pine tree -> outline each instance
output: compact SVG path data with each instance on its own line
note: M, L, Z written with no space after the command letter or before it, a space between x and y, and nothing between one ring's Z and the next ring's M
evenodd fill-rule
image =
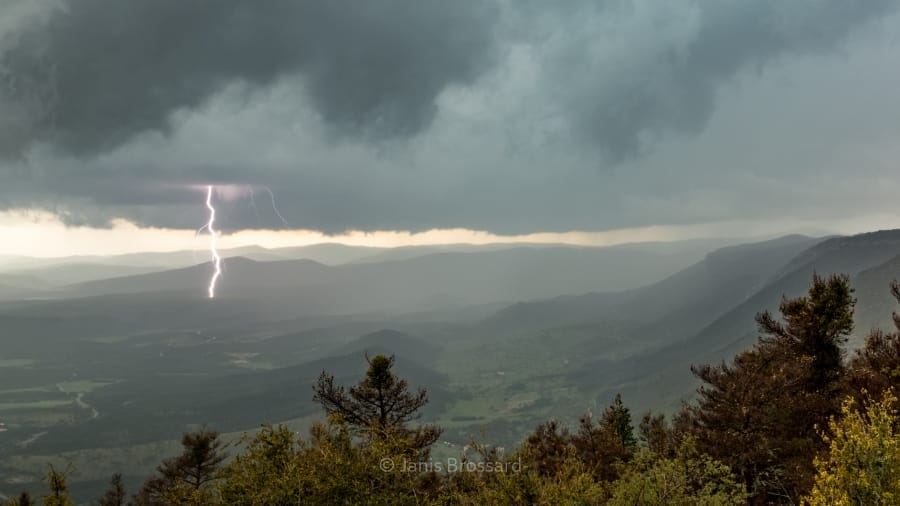
M568 438L579 458L587 467L596 478L602 481L614 481L618 476L617 465L630 460L637 448L637 441L634 435L634 430L629 409L622 402L621 395L617 394L612 404L606 407L599 420L595 421L594 417L589 414L582 416L579 420L578 430Z
M222 444L216 431L204 429L200 431L184 434L181 442L183 449L182 455L164 460L157 468L157 475L147 480L132 502L136 506L153 506L177 503L202 504L211 504L214 493L210 485L216 480L219 467L228 456L221 450Z
M369 366L366 376L360 383L347 389L335 384L333 375L323 371L314 387L314 400L320 403L328 415L338 415L360 435L373 435L383 441L398 437L410 441L413 448L424 449L433 444L441 434L441 430L438 426L426 425L411 430L407 425L421 416L420 409L428 403L427 391L421 388L414 394L409 392L407 381L396 377L392 371L395 361L394 356L377 355L371 359L367 359Z
M614 435L618 443L625 449L632 452L637 449L637 440L635 436L630 411L622 402L621 394L617 394L614 399L613 403L605 409L600 421L601 425L605 427L610 433Z
M34 506L35 502L27 491L23 491L18 497L9 497L6 503L9 506Z
M844 370L842 346L853 327L852 317L855 301L847 276L821 277L815 274L807 296L783 300L780 306L783 321L778 321L768 312L759 313L756 319L762 334L755 348L737 355L731 364L709 365L691 368L705 384L698 389L699 401L685 409L701 450L726 463L742 480L755 502L762 504L774 501L795 502L810 489L814 475L811 459L823 447L815 428L840 410L841 381Z
M678 436L675 429L670 426L663 414L655 414L647 411L639 425L639 439L649 451L656 455L663 457L673 457L678 446Z
M529 463L529 467L534 470L541 476L554 476L560 471L568 457L572 454L571 437L567 429L554 419L538 425L533 433L527 437L524 443L522 455Z
M807 296L783 300L779 307L783 322L778 322L768 310L758 314L756 320L763 335L760 339L761 346L770 346L794 359L811 359L806 388L810 390L835 389L836 381L844 371L844 353L843 346L853 329L853 314L856 301L847 275L840 275L824 278L815 273Z
M863 400L866 396L866 392L876 398L889 389L900 392L900 316L894 311L893 316L895 327L893 332L887 333L879 329L872 330L868 335L864 346L857 350L849 365L845 381L849 394L859 401ZM897 301L900 302L900 283L894 281L891 285L891 292Z
M67 481L69 476L73 472L73 468L69 466L63 471L57 470L52 464L48 466L48 471L45 476L45 480L50 490L50 493L42 496L42 504L45 506L74 506L73 501L69 498Z
M243 436L242 445L245 449L225 466L222 471L223 481L219 488L220 498L224 504L241 504L280 505L299 504L302 497L306 496L306 502L311 503L309 490L303 490L304 480L314 480L318 478L308 470L317 454L304 452L307 448L304 442L288 427L281 425L276 426L266 425L252 439L248 433Z
M162 465L170 468L162 472L165 474L180 474L187 485L195 490L199 490L208 483L216 479L216 471L227 456L221 451L222 443L219 438L219 432L204 429L198 432L188 433L184 435L181 442L185 450L182 454L173 461L168 461Z
M99 506L125 506L126 493L122 479L122 475L119 473L115 473L112 477L110 483L110 487L103 496L98 501Z

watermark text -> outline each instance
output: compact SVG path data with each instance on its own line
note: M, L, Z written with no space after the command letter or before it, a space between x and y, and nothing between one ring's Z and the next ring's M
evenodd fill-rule
M503 461L474 461L450 457L443 461L437 460L419 461L403 459L394 459L386 457L380 460L379 467L383 472L392 472L396 471L412 473L444 472L453 473L465 472L486 473L519 473L522 469L521 460Z

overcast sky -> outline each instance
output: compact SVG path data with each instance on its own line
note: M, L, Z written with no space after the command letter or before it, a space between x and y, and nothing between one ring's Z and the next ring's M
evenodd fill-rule
M68 226L101 228L125 221L153 229L194 230L205 222L205 186L214 185L220 226L232 232L250 229L294 229L339 234L348 231L478 230L501 235L614 230L694 230L714 224L741 223L756 230L802 227L840 231L900 225L900 14L897 0L576 0L565 2L482 0L397 0L361 1L1 0L0 9L0 229L33 234L50 213Z

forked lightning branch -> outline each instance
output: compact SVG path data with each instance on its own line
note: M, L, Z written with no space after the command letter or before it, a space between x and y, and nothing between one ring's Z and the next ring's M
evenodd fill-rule
M207 222L197 230L195 236L205 229L207 230L210 238L209 248L213 270L207 289L209 299L215 298L216 285L217 281L222 275L222 260L218 250L218 238L219 232L214 229L216 214L216 210L213 204L214 185L206 185L206 197L205 204L209 214ZM251 200L251 204L255 210L255 203L253 200L253 188L260 188L264 190L269 194L273 213L285 227L291 226L278 209L274 193L268 186L257 185L253 186L249 185L230 185L232 189L236 188L247 193ZM221 197L223 189L220 185L216 190Z

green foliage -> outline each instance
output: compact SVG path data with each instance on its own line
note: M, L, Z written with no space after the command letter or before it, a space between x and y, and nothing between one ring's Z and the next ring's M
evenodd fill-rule
M754 349L738 354L731 364L709 365L693 368L694 373L705 383L699 390L699 402L686 408L685 414L690 420L690 431L696 436L699 449L731 466L757 502L795 502L810 489L814 475L812 459L823 446L814 427L839 411L842 396L844 367L842 346L853 327L852 317L855 301L847 276L821 277L815 274L807 296L783 300L780 306L782 318L779 322L768 312L759 313L756 318L762 335Z
M877 505L900 505L900 433L896 397L889 390L879 402L868 398L862 410L856 409L856 402L849 398L843 405L840 418L832 418L829 423L829 431L823 433L823 439L830 445L827 456L814 460L817 474L812 494L805 500L810 506Z
M638 446L629 412L618 395L597 422L588 416L582 418L578 431L571 433L554 420L540 425L519 450L506 457L501 449L472 441L460 456L461 470L437 469L428 459L428 448L420 448L415 438L402 437L402 432L374 430L365 433L347 423L339 413L331 412L327 422L314 425L306 442L286 428L267 426L247 442L246 450L229 463L219 475L218 499L224 504L273 505L304 504L419 504L452 505L509 504L515 505L608 504L735 504L746 496L726 466L699 452L691 439L684 443L669 458L641 449L637 460L631 461ZM660 416L651 419L658 439L672 442L671 431Z
M676 430L669 426L664 415L649 412L644 415L639 426L639 432L640 440L648 450L657 455L665 457L670 457L674 455L678 445L679 436Z
M866 392L877 398L881 393L889 390L900 391L900 316L895 312L893 316L895 330L889 334L877 328L870 332L863 347L857 350L852 360L845 380L849 393L858 401L864 400ZM900 303L900 285L895 280L891 285L891 292L895 299Z
M418 410L428 401L424 389L415 394L408 393L407 383L392 373L393 359L379 355L370 360L366 378L349 390L335 384L332 376L323 372L315 388L315 399L323 405L328 415L327 422L314 424L307 442L284 427L265 426L255 437L247 441L246 451L230 462L218 476L222 479L217 492L225 504L269 505L308 504L421 504L425 496L436 496L435 475L426 471L430 446L440 433L438 428L428 426L412 429L407 424L418 417Z
M632 464L627 467L618 481L613 484L612 497L607 504L614 506L676 506L680 505L703 506L722 506L740 504L746 501L745 488L737 482L729 467L698 451L694 440L689 437L684 440L673 458L662 457L645 448L639 451Z
M608 496L604 486L595 479L585 464L576 455L573 447L566 444L557 446L562 434L555 423L541 425L536 432L536 436L519 451L505 458L499 449L473 442L468 446L474 449L474 456L463 455L463 462L490 462L496 464L494 472L467 472L449 473L444 476L435 503L451 505L511 504L516 505L554 505L561 504L586 505L602 503ZM549 448L553 459L541 459L540 453ZM553 464L540 468L533 466L541 462ZM551 444L538 446L537 442Z
M541 476L551 476L559 473L563 465L573 454L574 450L570 445L571 437L567 430L554 419L539 425L535 430L525 441L519 456L525 459L528 467Z
M125 488L122 479L122 475L119 473L115 473L111 478L110 487L104 495L98 502L98 506L124 506L127 498Z
M407 428L408 424L420 416L420 410L428 401L426 389L420 389L414 394L409 392L407 382L395 376L391 370L395 361L393 356L389 357L378 355L368 360L369 366L365 379L348 389L342 386L335 385L333 376L323 371L313 389L315 393L313 399L321 404L326 413L339 415L359 435L374 435L384 441L398 437L414 441L417 448L427 448L437 440L441 433L441 428L434 426L424 426L414 429Z
M763 337L759 340L762 346L768 345L793 358L810 359L810 369L805 386L811 390L831 387L844 370L843 360L844 352L842 346L853 329L853 316L856 300L853 296L854 290L850 285L848 275L835 275L825 278L815 274L807 296L783 300L779 307L783 322L776 321L767 310L756 316Z
M28 492L23 492L17 497L9 497L7 501L7 506L33 506L36 504Z
M526 471L518 473L496 473L484 478L480 486L467 496L458 498L460 504L509 504L526 506L531 505L552 505L565 504L580 505L601 504L608 496L603 486L596 481L581 461L572 454L563 461L556 474L548 476L541 476L536 473Z
M601 419L601 425L615 437L617 443L624 449L631 451L637 450L637 440L635 436L630 411L622 401L621 394L617 394L612 404L606 408Z
M45 495L41 496L42 506L74 506L73 501L69 498L67 482L74 469L70 466L61 471L56 469L53 465L48 465L48 470L44 479L49 489L49 493Z
M134 500L135 506L151 506L173 504L200 506L216 504L216 491L214 485L220 464L225 460L226 456L222 451L218 432L205 429L201 431L183 434L182 441L183 451L181 455L164 460L157 468L157 475L146 481Z
M278 505L297 504L301 493L299 477L303 468L302 458L305 447L302 440L295 437L294 433L284 426L265 426L252 440L245 435L246 449L242 454L236 456L221 472L220 476L223 480L219 490L220 496L225 503L232 504L261 505Z
M230 462L219 475L222 479L217 493L224 504L277 505L309 504L313 505L348 504L417 504L428 494L429 474L423 471L424 453L414 447L409 439L385 439L375 437L364 440L355 439L351 428L337 416L331 416L327 422L314 425L307 443L284 427L266 427L248 442L246 451Z
M539 476L550 476L558 474L567 461L573 456L583 463L585 469L601 482L615 480L618 475L618 467L630 459L637 447L630 411L624 405L618 394L611 405L606 408L598 421L590 415L581 416L577 430L573 434L554 420L539 425L534 433L527 438L520 455Z

